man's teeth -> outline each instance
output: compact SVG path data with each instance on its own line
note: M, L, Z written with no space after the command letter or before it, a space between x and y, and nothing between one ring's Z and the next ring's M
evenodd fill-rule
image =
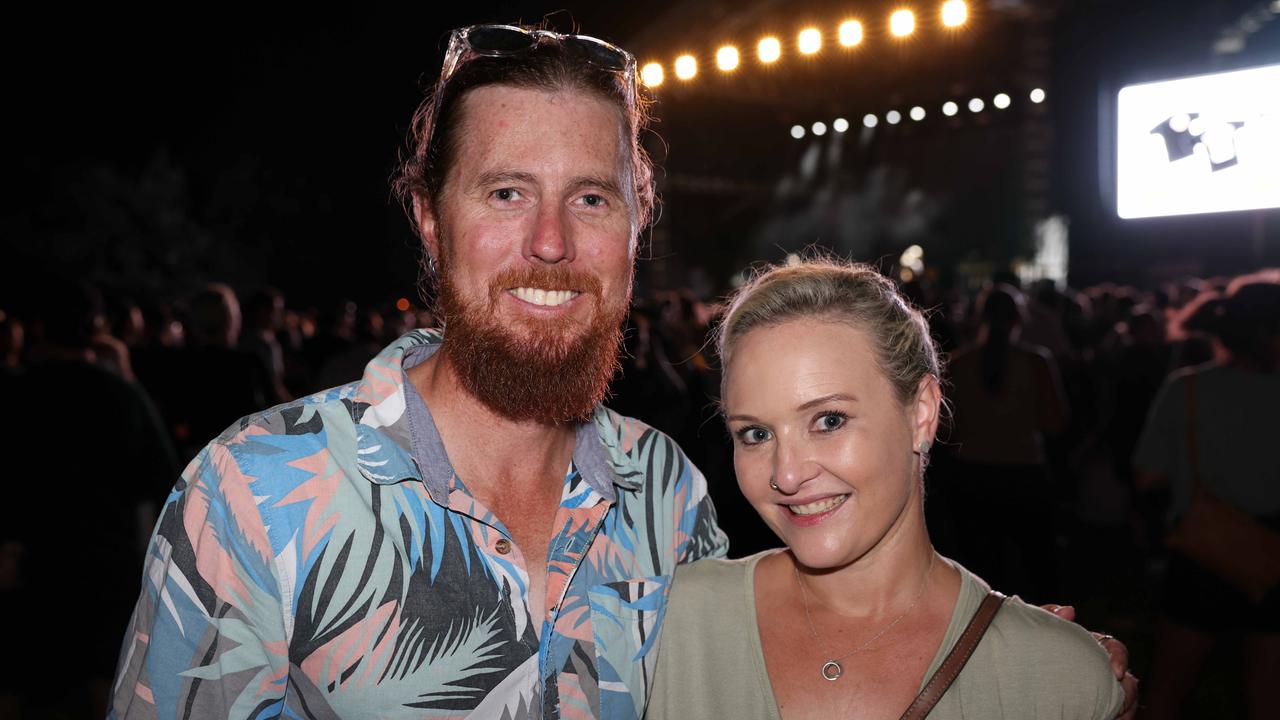
M849 496L846 494L832 497L804 505L791 505L787 506L792 512L798 515L813 515L828 511L842 504Z
M509 291L512 295L521 300L528 303L541 306L558 306L576 297L580 293L569 290L548 290L537 288L518 287Z

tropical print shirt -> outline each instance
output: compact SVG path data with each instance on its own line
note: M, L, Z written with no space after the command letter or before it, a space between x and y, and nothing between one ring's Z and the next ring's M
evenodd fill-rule
M242 419L206 447L184 472L167 501L150 544L140 598L126 635L114 685L111 718L638 718L645 710L671 578L678 564L725 553L727 547L700 474L666 435L601 407L578 430L547 557L546 614L530 617L527 565L503 523L475 499L452 469L428 409L403 372L438 350L441 334L416 330L397 341L369 363L362 380Z

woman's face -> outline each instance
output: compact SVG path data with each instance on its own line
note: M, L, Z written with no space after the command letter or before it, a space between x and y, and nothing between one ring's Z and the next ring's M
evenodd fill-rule
M865 333L843 322L804 319L752 330L740 338L731 356L725 393L727 420L734 444L735 469L740 488L762 518L792 550L803 565L813 568L835 568L850 564L880 545L919 506L919 443L933 441L939 400L937 382L931 377L922 381L916 397L905 408L875 361L874 351Z

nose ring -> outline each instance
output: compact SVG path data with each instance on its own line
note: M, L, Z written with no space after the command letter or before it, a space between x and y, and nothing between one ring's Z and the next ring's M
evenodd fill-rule
M771 480L769 484L769 485L773 490L777 492L781 492L781 489L776 484L776 483Z

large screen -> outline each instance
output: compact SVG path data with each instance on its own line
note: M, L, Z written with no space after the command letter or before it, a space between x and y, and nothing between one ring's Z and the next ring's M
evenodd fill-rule
M1119 91L1117 105L1117 211L1123 219L1280 207L1280 64L1256 68L1127 86Z

